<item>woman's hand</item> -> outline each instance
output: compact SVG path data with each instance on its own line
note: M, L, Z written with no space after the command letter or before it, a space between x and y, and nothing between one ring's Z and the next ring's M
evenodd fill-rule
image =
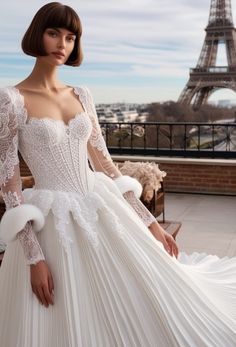
M37 297L39 299L40 303L46 307L50 304L54 305L54 289L53 278L48 266L44 260L40 260L36 265L30 265L31 279L31 285L33 292Z
M178 247L176 242L172 235L169 234L164 230L165 235L164 236L167 243L170 249L170 255L172 256L174 255L177 259L179 252Z
M178 247L174 238L163 229L158 222L153 222L149 227L149 229L155 238L162 243L166 251L172 256L174 255L177 259L178 255L179 251L178 252Z

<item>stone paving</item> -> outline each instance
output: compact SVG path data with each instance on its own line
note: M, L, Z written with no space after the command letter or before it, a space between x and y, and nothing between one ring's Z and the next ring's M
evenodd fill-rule
M185 251L188 255L195 251L218 255L220 257L227 256L232 257L236 257L236 196L222 196L208 195L188 194L166 193L165 203L166 219L169 220L182 222L182 226L177 236L176 240L179 246L180 251Z

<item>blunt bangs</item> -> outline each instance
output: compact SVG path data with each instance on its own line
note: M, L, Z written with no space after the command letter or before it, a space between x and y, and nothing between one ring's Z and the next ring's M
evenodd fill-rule
M73 9L68 6L64 5L55 8L50 11L48 11L47 18L45 18L45 21L43 27L43 31L50 27L51 28L63 28L68 30L74 33L75 35L80 37L82 33L81 27L80 20L77 14Z

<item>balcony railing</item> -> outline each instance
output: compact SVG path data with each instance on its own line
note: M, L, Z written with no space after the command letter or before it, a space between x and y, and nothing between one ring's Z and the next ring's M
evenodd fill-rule
M197 158L236 158L236 123L190 123L148 122L144 123L136 122L104 122L100 123L106 143L111 154L123 154L163 156Z

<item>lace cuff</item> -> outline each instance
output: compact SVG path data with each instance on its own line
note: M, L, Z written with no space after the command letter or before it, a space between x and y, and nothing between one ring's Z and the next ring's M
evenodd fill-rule
M6 211L2 218L1 223L1 237L4 242L8 242L16 237L17 237L20 242L24 252L28 265L35 264L41 260L45 260L45 258L42 251L37 238L33 230L33 227L30 218L35 221L35 229L39 231L42 227L44 222L36 207L24 204L21 204L21 200L17 193L9 191L2 193L2 196L6 206Z
M142 203L135 195L133 191L128 191L123 194L123 195L125 199L132 207L144 223L148 228L153 222L156 222L156 219Z
M45 258L36 236L34 232L33 231L31 222L29 220L25 226L23 230L18 233L18 239L20 242L22 246L27 262L28 265L36 264L41 260L45 260Z
M9 209L19 205L21 204L21 202L20 198L16 192L13 192L9 191L5 193L2 192L2 196L5 203L6 209L6 210L10 210Z

